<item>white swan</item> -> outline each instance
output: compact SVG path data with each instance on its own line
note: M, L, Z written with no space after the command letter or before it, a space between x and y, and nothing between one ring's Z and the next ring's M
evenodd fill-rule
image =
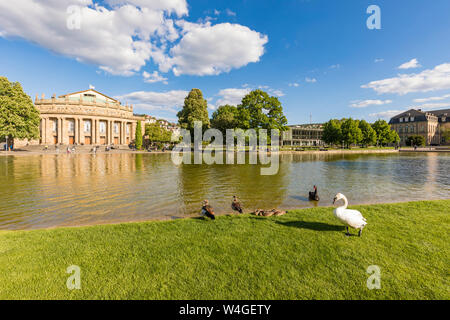
M366 220L359 211L347 209L348 201L344 194L337 193L333 201L333 205L337 201L342 199L344 201L344 205L335 209L334 212L334 216L343 223L346 227L347 232L346 235L349 236L350 234L348 228L349 226L355 229L359 229L359 236L361 236L362 230L367 224Z

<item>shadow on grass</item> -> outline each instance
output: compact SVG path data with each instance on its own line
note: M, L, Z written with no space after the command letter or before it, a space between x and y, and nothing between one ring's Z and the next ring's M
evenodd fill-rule
M328 223L314 222L298 221L284 222L276 221L276 223L285 226L290 227L294 227L303 229L307 229L317 231L341 231L345 230L345 227L343 226L327 224Z

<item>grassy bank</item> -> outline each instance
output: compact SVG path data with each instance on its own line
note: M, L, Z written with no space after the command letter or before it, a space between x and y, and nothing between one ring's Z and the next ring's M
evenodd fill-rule
M369 223L361 238L344 236L344 229L333 217L331 208L318 208L293 211L282 217L261 218L248 215L219 217L216 221L193 219L170 221L28 231L0 231L0 299L74 299L95 298L122 299L399 299L449 299L449 249L450 200L381 205L353 206L361 211ZM66 268L71 265L81 266L81 290L69 291L66 287ZM368 276L366 270L369 265L378 265L381 270L381 290L367 290L366 283Z

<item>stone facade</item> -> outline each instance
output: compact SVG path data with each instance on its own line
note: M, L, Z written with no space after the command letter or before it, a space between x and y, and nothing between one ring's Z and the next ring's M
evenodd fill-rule
M439 145L446 144L442 136L443 131L450 129L450 109L443 110L429 111L426 112L419 109L418 110L412 109L391 118L389 123L392 129L396 131L400 138L400 145L405 146L407 138L414 135L419 135L424 137L427 145Z
M325 144L322 139L323 131L323 124L307 124L305 125L297 125L289 126L287 131L282 132L282 139L281 146L321 146Z
M134 115L132 106L124 106L118 101L92 89L84 91L63 95L56 98L54 94L51 99L45 99L44 95L40 98L36 97L35 104L36 108L40 111L41 120L40 129L40 139L38 143L44 145L54 145L58 144L71 145L127 145L135 139L135 134L137 121L141 121L143 129L144 117Z

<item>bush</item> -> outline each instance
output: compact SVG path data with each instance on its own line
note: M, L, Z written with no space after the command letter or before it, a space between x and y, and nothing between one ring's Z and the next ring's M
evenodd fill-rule
M406 140L406 144L409 146L425 146L426 144L425 138L423 136L417 135L412 135L414 136L409 136Z

